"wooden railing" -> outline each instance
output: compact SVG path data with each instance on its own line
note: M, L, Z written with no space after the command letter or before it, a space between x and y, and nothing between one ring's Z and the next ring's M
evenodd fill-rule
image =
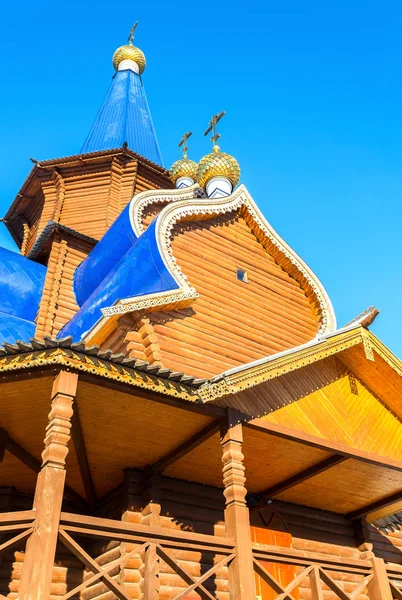
M36 514L36 510L31 510L27 511L22 511L7 513L0 513L0 557L6 551L12 550L16 547L21 547L21 544L25 544L32 533ZM0 600L7 600L7 598L0 593Z
M402 600L402 564L401 566L394 564L390 565L387 565L387 572L391 588L391 592L392 594L393 600Z
M106 588L114 593L119 600L132 600L124 585L116 581L110 573L123 566L129 558L144 553L145 557L145 567L144 585L149 591L145 596L151 597L152 586L157 586L157 574L155 570L156 559L163 561L188 585L173 600L180 600L195 591L204 600L216 600L216 596L204 586L205 582L213 576L220 568L229 564L235 557L233 540L220 537L146 526L107 519L82 516L62 512L59 531L59 538L62 544L77 557L92 574L80 584L63 596L60 600L69 600L96 582L102 581ZM101 566L75 538L92 538L124 542L134 544L130 552L105 565ZM172 551L182 549L203 551L214 554L217 559L212 567L200 577L196 578L189 574L172 555Z
M366 589L373 577L372 566L369 560L335 558L324 554L314 553L260 544L253 544L253 560L255 572L260 576L277 595L275 600L295 600L292 594L306 578L309 578L312 600L324 600L324 594L323 587L325 586L341 600L356 600ZM279 581L263 566L262 562L269 563L290 565L298 568L298 572L294 579L285 586ZM353 591L347 593L334 578L334 572L343 574L360 575L360 580ZM402 600L402 596L395 596L396 600Z

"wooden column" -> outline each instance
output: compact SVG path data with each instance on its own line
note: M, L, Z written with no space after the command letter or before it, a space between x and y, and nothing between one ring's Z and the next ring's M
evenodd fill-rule
M388 576L385 563L382 558L376 557L372 559L373 569L373 577L367 586L368 592L368 596L370 600L393 600L393 595L391 590Z
M256 598L253 563L249 511L246 504L245 469L243 464L242 443L243 439L241 423L237 411L228 408L227 417L221 426L221 439L222 451L224 495L226 500L225 517L226 535L235 540L236 559L229 565L229 587L231 600L250 600Z
M58 536L59 523L66 475L65 466L65 460L68 453L67 445L70 439L71 418L73 413L73 401L76 394L78 375L62 370L57 376L53 385L51 403L51 409L44 442L45 448L42 454L43 460L41 470L38 476L33 506L36 511L36 518L33 533L28 541L25 554L22 575L19 590L19 600L49 600L52 580L52 575Z
M148 502L142 511L143 517L143 524L156 527L161 527L161 484L162 478L159 474L145 473L143 498ZM160 596L159 592L160 588L159 570L160 570L159 558L157 554L155 545L151 545L145 552L144 560L143 581L143 596L144 600L158 600Z

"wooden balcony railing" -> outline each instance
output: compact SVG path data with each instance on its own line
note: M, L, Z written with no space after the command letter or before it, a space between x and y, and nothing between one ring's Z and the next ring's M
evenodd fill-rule
M146 526L105 519L62 513L59 530L59 540L94 574L63 596L61 600L69 600L96 582L102 581L106 588L114 593L119 600L132 600L123 584L117 582L110 573L120 567L131 557L145 553L145 566L144 587L149 590L145 597L152 597L152 586L157 586L157 573L155 573L155 558L164 561L188 586L178 594L174 600L180 600L195 591L204 600L216 600L216 596L204 586L205 582L213 576L222 567L227 565L235 558L234 541L227 538ZM130 543L134 544L134 548L120 558L102 566L77 542L76 537L93 538ZM172 550L195 550L211 553L215 556L215 564L200 577L195 578L186 571L172 555Z
M369 560L364 560L347 558L336 558L323 554L309 552L260 544L253 544L253 561L255 571L277 595L275 600L296 600L292 594L307 577L309 580L312 600L324 600L324 587L329 589L339 600L354 600L364 593L373 577L372 565ZM298 568L298 572L294 579L286 587L279 581L264 567L262 563L269 563L289 565ZM354 590L347 593L334 578L334 573L349 574L355 576L361 576ZM402 596L394 596L398 600L402 600Z
M390 584L393 600L402 600L402 564L401 566L394 564L390 565L387 565L387 572Z
M7 513L0 513L0 558L5 551L9 551L15 548L26 542L32 533L37 511L33 510L28 511L22 511ZM0 600L7 600L7 598L0 593Z

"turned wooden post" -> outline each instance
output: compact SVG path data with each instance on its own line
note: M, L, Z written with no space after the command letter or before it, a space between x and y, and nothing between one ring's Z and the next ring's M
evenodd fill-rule
M229 565L229 592L231 600L252 600L256 598L249 513L246 503L245 470L243 463L242 444L243 440L242 427L237 411L229 408L227 414L227 418L222 424L221 431L224 495L226 500L225 517L226 535L235 540L236 559Z
M367 587L369 600L393 600L393 596L390 585L385 563L382 558L376 557L372 559L373 577Z
M161 483L162 479L160 475L151 473L145 473L143 498L147 502L141 513L144 518L143 523L150 526L161 527ZM157 554L155 545L151 545L145 552L144 560L143 583L143 596L144 600L158 600L160 596L160 584L159 573L160 569L159 558Z
M18 596L19 600L49 600L56 549L66 473L65 468L65 460L68 453L67 445L70 439L71 419L73 412L73 401L76 394L78 375L62 370L57 376L53 385L51 401L51 409L44 442L45 448L42 454L42 468L38 475L33 506L36 511L36 518L33 532L27 544Z

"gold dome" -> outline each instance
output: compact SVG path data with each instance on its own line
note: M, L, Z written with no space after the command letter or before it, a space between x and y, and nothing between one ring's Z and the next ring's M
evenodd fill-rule
M130 43L118 48L115 52L112 59L113 65L116 71L117 71L120 63L124 60L132 60L138 65L140 75L144 72L146 65L146 59L144 53L137 47Z
M177 180L182 177L188 177L197 182L197 173L198 167L197 163L192 160L188 159L185 154L181 159L177 160L172 166L170 170L170 178L173 183L176 184Z
M204 188L207 182L214 177L225 177L231 182L234 189L240 180L240 168L238 163L234 157L220 150L219 146L215 145L213 149L212 153L208 154L202 158L198 166L198 182L200 186Z

